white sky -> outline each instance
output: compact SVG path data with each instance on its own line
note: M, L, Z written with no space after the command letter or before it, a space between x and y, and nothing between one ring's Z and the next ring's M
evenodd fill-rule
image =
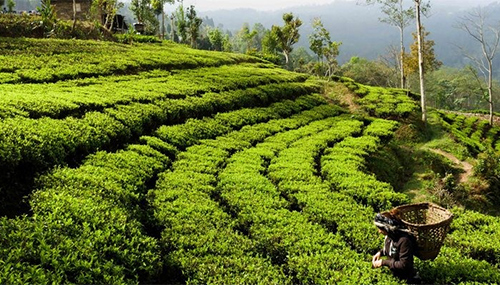
M334 2L334 0L316 0L312 1L304 0L184 0L184 6L186 7L191 5L195 6L196 10L205 11L224 9L249 8L260 10L276 10L295 6L308 5L319 5L326 4Z
M184 0L184 6L187 7L191 5L194 5L197 11L206 11L226 9L247 8L264 11L269 11L282 9L296 6L311 5L321 5L335 2L335 0ZM431 0L431 5L439 3L441 4L466 5L466 6L483 5L497 1L495 0ZM341 0L344 1L358 1L364 2L363 0Z

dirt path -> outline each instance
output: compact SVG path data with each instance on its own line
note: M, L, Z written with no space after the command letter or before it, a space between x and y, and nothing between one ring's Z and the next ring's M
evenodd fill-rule
M473 173L472 168L473 170L473 166L469 163L464 161L462 161L457 158L452 154L439 149L428 149L431 151L435 153L446 157L456 164L462 169L464 170L464 173L461 173L459 177L459 182L462 183L467 182L469 178Z

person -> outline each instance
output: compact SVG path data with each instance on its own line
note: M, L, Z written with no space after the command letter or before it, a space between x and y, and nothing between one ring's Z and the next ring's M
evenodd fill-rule
M404 224L398 219L393 216L385 216L379 213L374 219L374 223L378 229L379 233L385 235L384 244L383 248L374 255L372 259L372 264L374 268L378 268L385 266L389 268L395 276L411 284L419 283L419 278L414 267L414 262L415 240L409 233ZM381 258L384 256L388 258L385 259Z

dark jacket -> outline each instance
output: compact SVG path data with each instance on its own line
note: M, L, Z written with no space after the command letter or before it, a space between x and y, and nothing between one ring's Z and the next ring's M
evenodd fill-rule
M382 265L390 268L394 275L402 279L406 280L410 279L415 275L414 262L414 242L412 238L407 234L395 235L397 236L391 235L392 236L387 235L384 242L384 247L380 252L381 256L387 256L387 259L382 261Z

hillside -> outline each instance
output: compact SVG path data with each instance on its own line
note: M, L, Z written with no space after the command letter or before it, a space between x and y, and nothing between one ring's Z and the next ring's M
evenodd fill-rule
M333 41L338 41L342 42L338 59L341 64L349 61L352 56L364 57L373 60L383 56L389 56L389 46L399 46L399 31L396 27L380 22L379 19L384 17L378 6L371 6L361 5L366 1L354 0L334 0L329 4L317 5L312 2L308 5L293 7L271 11L260 11L251 9L218 10L200 11L201 16L213 19L215 26L219 25L235 34L242 28L243 23L249 23L251 28L256 23L262 23L266 28L270 29L272 25L282 25L282 14L292 12L303 21L300 31L301 36L297 46L309 48L309 35L313 32L312 19L320 17L325 27L330 33ZM492 23L498 22L499 18L500 5L495 0L465 1L433 0L431 4L431 11L429 16L422 19L425 29L430 32L429 39L436 41L434 48L437 57L445 66L462 67L470 63L458 46L464 48L469 53L481 55L480 46L464 32L456 27L466 13L479 6L485 7L488 12L488 16ZM413 41L412 34L415 30L415 24L411 23L405 30L405 43L407 50ZM500 61L495 59L494 64L497 68L500 64ZM204 7L201 3L195 7Z
M422 189L421 198L436 199L434 193L425 193L430 187L410 187L432 179L418 179L418 173L441 175L452 165L438 155L430 156L424 147L437 148L479 160L484 151L498 148L499 132L479 121L466 120L437 110L433 112L433 138L441 135L445 143L428 143L430 135L418 121L418 98L404 90L364 86L344 77L328 81L284 70L256 58L235 54L201 51L170 43L125 45L108 42L66 40L0 39L0 119L0 200L2 212L0 238L0 284L57 283L101 284L120 283L203 284L326 284L334 283L399 284L389 271L371 269L371 255L381 247L383 237L377 232L371 221L377 212L415 201L412 190ZM500 283L499 217L485 213L479 203L449 194L448 199L432 200L452 209L455 219L439 256L433 261L415 261L424 283ZM452 138L456 147L446 149Z

